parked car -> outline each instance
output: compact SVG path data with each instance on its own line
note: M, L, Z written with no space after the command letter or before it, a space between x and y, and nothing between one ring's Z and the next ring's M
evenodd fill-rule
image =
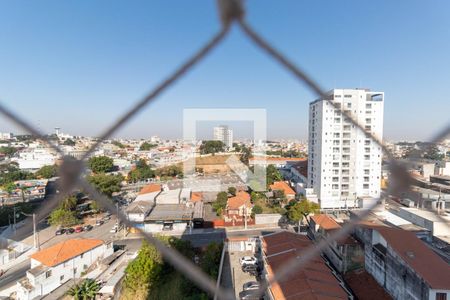
M244 291L249 290L255 290L260 288L260 286L259 282L253 281L249 281L251 282L248 282L243 285L243 289Z
M91 225L87 225L85 226L84 227L84 231L89 231L93 229L93 226Z
M60 229L58 229L55 233L55 235L61 235L65 233L66 231L66 229L62 228Z
M110 231L112 233L116 233L118 230L118 225L117 224L113 226Z
M78 233L82 232L83 231L83 227L79 226L75 228L75 232Z
M259 300L263 298L259 296L257 292L257 290L247 290L239 293L239 298L242 300Z
M246 265L242 266L242 271L248 273L253 276L259 276L259 274L261 270L258 266L254 265Z
M75 229L71 228L67 228L65 232L67 234L73 234L75 231Z
M101 219L105 222L110 220L111 218L111 216L109 215L107 215L105 216Z
M244 265L256 265L258 261L256 258L257 257L251 256L245 256L241 258L240 257L240 261L239 259L241 265L243 266Z
M105 223L104 222L103 220L97 220L96 223L97 226L99 226Z

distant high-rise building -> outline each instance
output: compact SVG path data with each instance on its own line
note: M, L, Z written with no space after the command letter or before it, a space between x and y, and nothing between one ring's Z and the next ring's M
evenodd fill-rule
M358 207L357 199L376 198L380 197L382 149L370 137L369 133L381 140L383 132L383 114L384 92L374 92L364 89L334 89L327 94L327 98L337 104L342 110L347 112L365 128L366 133L359 129L327 101L323 99L319 99L310 103L309 118L309 140L308 187L312 188L318 197L321 209Z
M226 147L230 148L232 147L233 139L233 132L232 130L227 127L229 126L220 125L222 126L214 127L214 140L222 141L225 145Z

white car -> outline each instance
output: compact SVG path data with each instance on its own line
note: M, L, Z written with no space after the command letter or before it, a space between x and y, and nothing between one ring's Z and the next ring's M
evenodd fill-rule
M118 226L117 225L113 225L115 226L111 228L110 233L116 233L118 230Z
M257 264L257 260L256 257L252 256L245 256L241 258L240 259L240 264L243 265L253 265Z
M249 290L256 290L260 288L260 284L258 282L252 281L250 282L246 282L248 283L243 284L243 289L244 291Z

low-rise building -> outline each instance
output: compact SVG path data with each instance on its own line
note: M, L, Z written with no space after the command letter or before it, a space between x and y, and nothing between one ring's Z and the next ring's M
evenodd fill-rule
M70 239L62 242L41 251L37 252L30 256L31 264L31 268L27 272L25 278L17 282L17 300L29 300L38 298L51 292L69 280L79 278L90 267L113 253L113 248L112 243L105 243L104 241L96 239Z
M276 300L297 299L348 299L351 294L345 287L344 282L336 276L321 257L318 255L311 259L303 266L297 269L287 277L268 286L266 296L270 299ZM262 253L264 265L264 275L267 282L278 272L284 268L294 259L301 258L303 252L307 249L314 246L312 241L305 236L286 231L282 231L262 236L261 240L262 242Z
M282 191L286 197L287 201L295 199L295 195L296 195L295 191L284 181L277 181L270 185L270 190L273 191Z
M236 192L236 196L228 198L226 208L225 215L226 213L226 219L235 220L242 220L243 218L250 217L253 205L252 205L250 196L247 192L243 191Z
M364 267L364 251L360 244L350 235L346 235L346 236L330 243L323 252L332 264L334 268L343 274L349 271ZM309 225L309 234L315 241L319 242L323 239L327 239L336 231L341 229L341 225L336 222L332 217L324 214L319 214L311 217Z
M367 224L363 224L355 229L355 236L364 244L365 256L365 268L375 279L394 299L421 299L438 300L450 298L450 266L419 239L414 233L400 229Z

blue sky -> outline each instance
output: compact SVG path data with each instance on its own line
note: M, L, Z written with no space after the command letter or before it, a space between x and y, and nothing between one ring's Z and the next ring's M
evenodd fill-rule
M176 1L55 1L0 1L0 101L48 133L57 125L66 133L96 136L214 34L220 28L214 0ZM306 1L248 0L246 4L248 21L264 36L327 89L362 87L385 92L385 138L399 140L427 139L450 122L450 32L450 1L393 0L377 1ZM266 108L269 138L306 138L308 103L316 98L311 92L249 42L237 28L233 28L223 44L180 81L118 132L116 136L146 138L155 134L170 138L182 137L182 112L184 108ZM11 123L0 116L0 131L18 131ZM239 128L235 128L235 135L240 137Z

